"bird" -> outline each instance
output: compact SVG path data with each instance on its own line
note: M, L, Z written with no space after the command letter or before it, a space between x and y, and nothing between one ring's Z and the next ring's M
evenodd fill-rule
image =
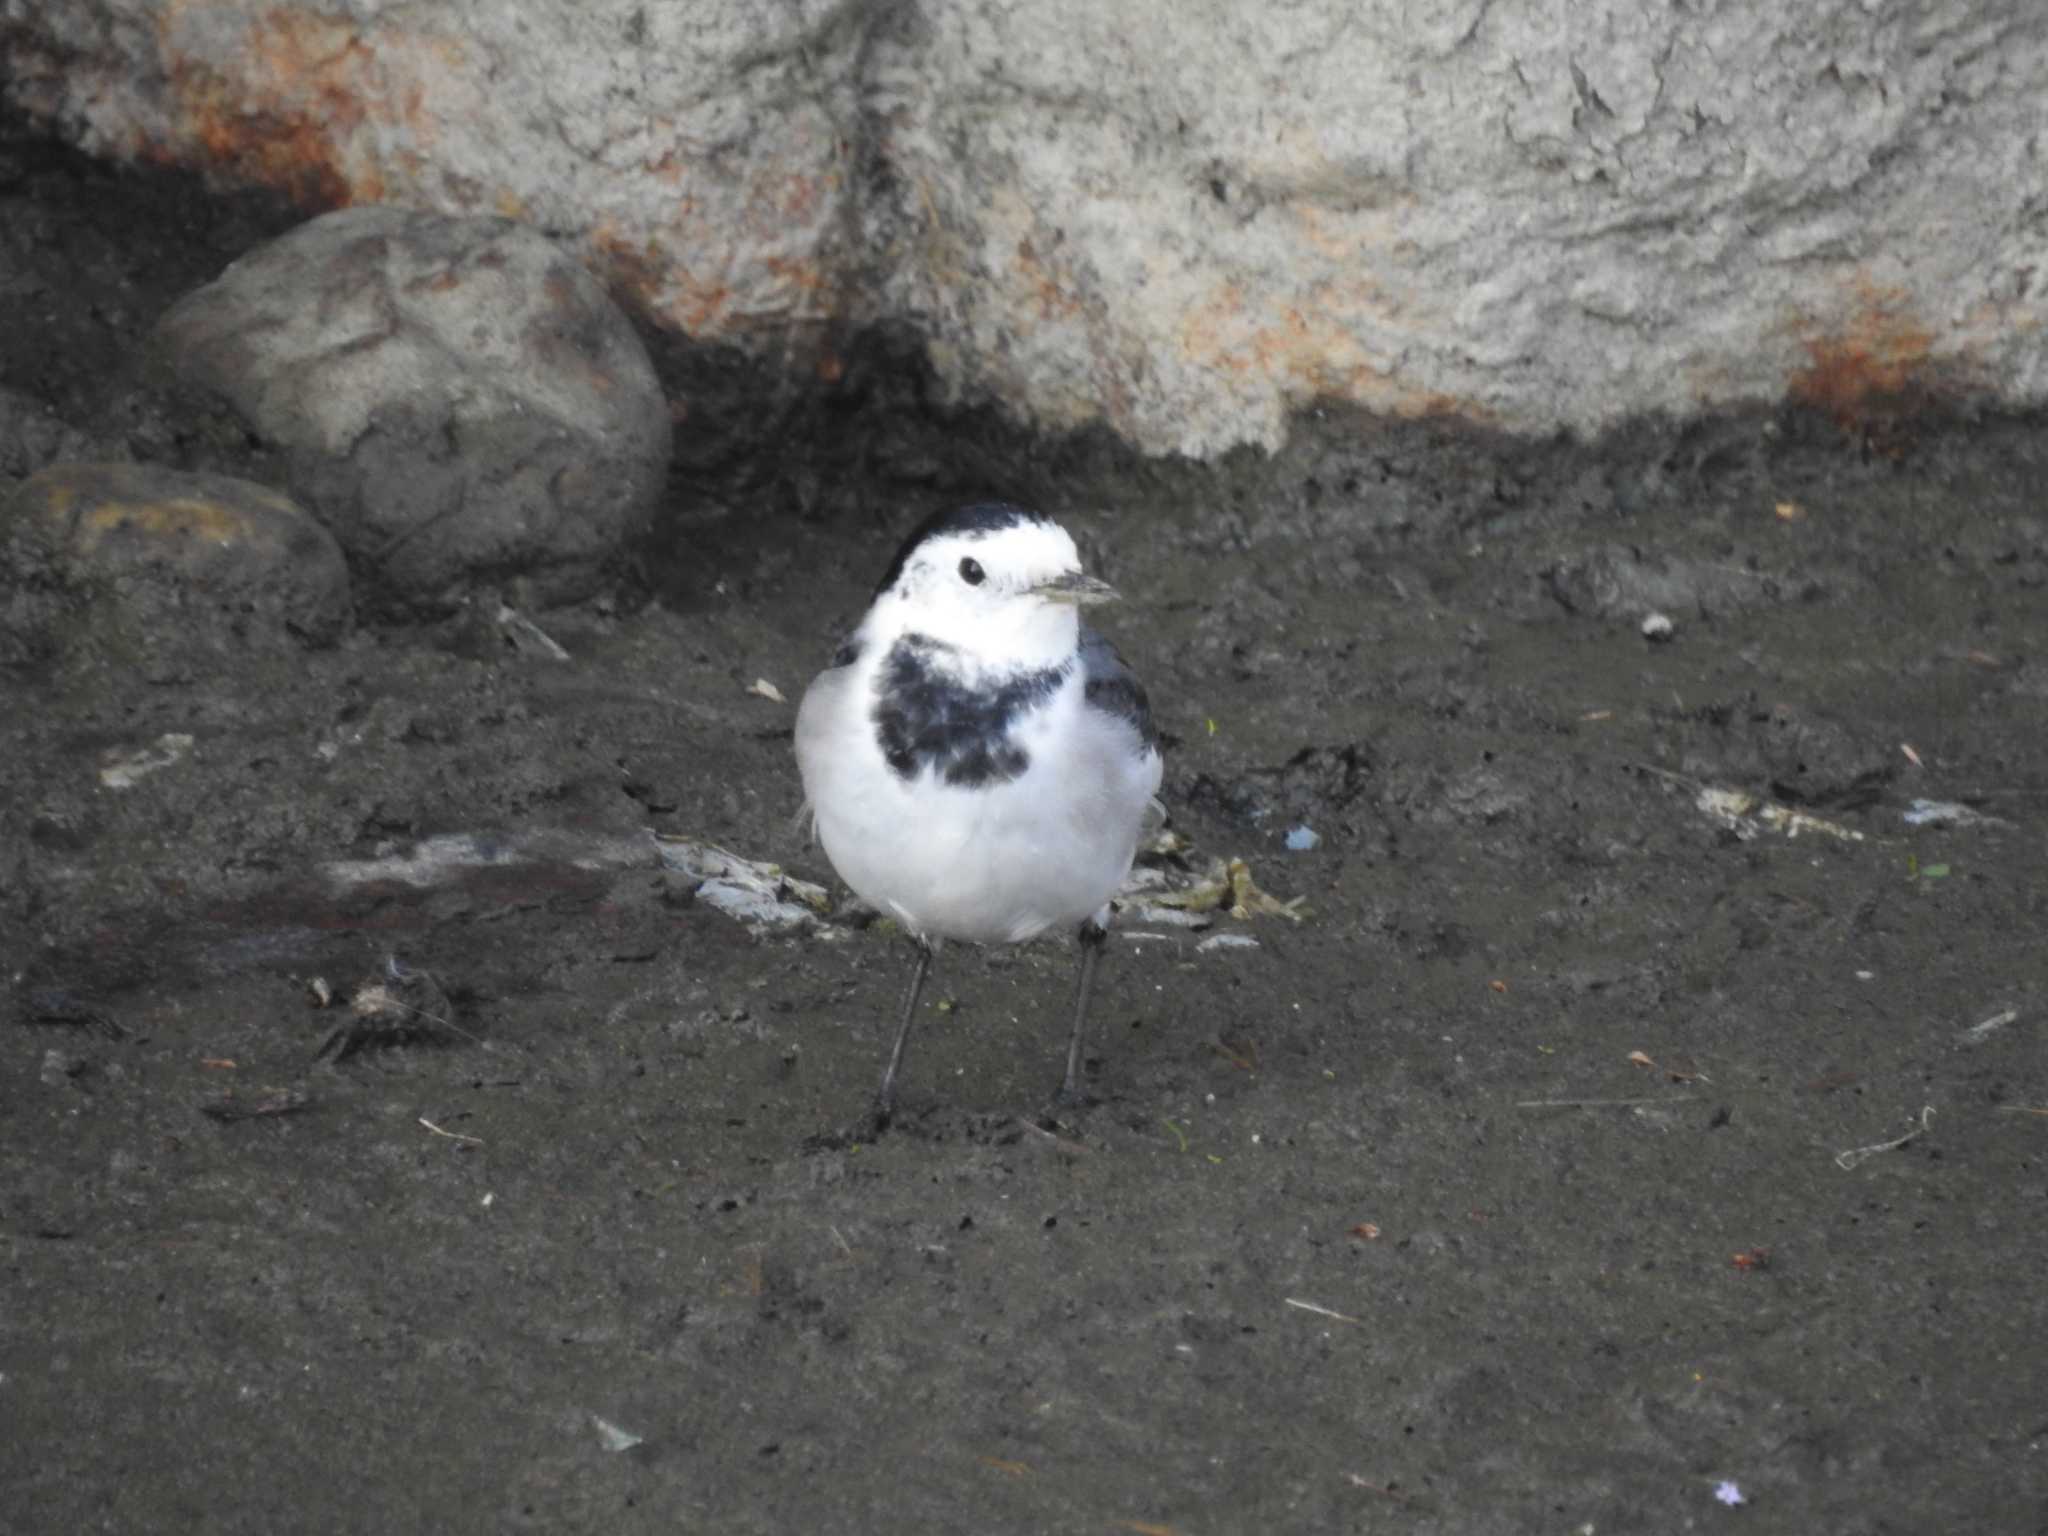
M1082 621L1082 612L1118 596L1109 584L1084 572L1072 535L1044 514L1007 502L985 502L933 512L904 539L859 623L808 687L799 708L793 745L815 833L834 869L857 896L898 923L916 945L914 969L871 1113L876 1128L888 1125L905 1050L936 951L947 939L983 945L1019 944L1061 927L1075 932L1081 961L1059 1103L1078 1102L1089 997L1108 929L1111 898L1129 873L1140 839L1164 820L1158 800L1163 765L1146 691L1112 644Z

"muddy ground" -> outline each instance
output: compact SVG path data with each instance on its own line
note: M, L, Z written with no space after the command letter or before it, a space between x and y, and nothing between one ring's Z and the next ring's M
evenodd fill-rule
M1285 454L1199 468L1135 464L1101 441L1038 442L928 406L901 347L865 337L831 399L764 402L742 364L665 349L664 377L690 408L663 525L610 600L537 618L569 661L479 624L360 631L341 648L180 675L0 678L0 1501L8 1530L1560 1532L2048 1530L2042 1287L2048 1195L2047 821L2048 441L2041 422L1908 409L1871 425L1768 412L1546 444L1312 413ZM778 936L727 917L637 851L653 828L831 879L797 827L792 706L906 526L943 499L1029 496L1064 517L1127 600L1108 625L1153 691L1175 828L1310 912L1218 923L1258 944L1198 951L1199 933L1127 928L1103 970L1086 1108L1052 1115L1072 957L1059 945L943 955L892 1131L854 1142L908 958L879 926ZM11 309L0 377L89 437L102 384L169 300L294 215L168 177L118 174L0 135L0 272ZM423 1027L321 1047L394 964ZM100 770L169 734L191 750L117 791ZM1919 799L1959 803L1975 821L1909 825ZM501 854L420 875L423 848Z

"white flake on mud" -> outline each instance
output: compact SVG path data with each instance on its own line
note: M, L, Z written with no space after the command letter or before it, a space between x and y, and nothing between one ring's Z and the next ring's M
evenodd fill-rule
M1915 827L1972 826L2011 826L2009 822L1977 811L1963 803L1915 798L1903 814L1903 819L1907 825Z
M605 1450L614 1453L624 1452L644 1443L644 1437L593 1413L590 1420L598 1433Z
M1205 930L1214 925L1214 914L1167 904L1156 899L1170 895L1176 887L1167 867L1140 864L1133 866L1113 900L1123 920L1197 931Z
M657 834L655 841L664 865L696 882L695 899L740 921L782 931L817 931L828 937L845 931L827 926L823 920L832 910L829 895L823 887L787 875L777 864L749 860L714 845Z
M1967 1046L1981 1045L2007 1026L2017 1021L2021 1015L2017 1008L2007 1008L1962 1031L1958 1038L1961 1043Z
M1193 931L1204 931L1213 925L1213 918L1208 915L1175 908L1153 906L1142 902L1122 908L1132 919L1160 925L1183 928Z
M455 833L425 838L404 851L392 851L366 860L337 860L322 866L322 873L330 883L345 889L368 884L395 883L425 888L448 884L471 870L526 865L561 864L588 871L647 867L653 863L644 840L627 837L593 838L554 829L511 834Z
M158 737L154 743L117 757L103 766L99 773L100 782L109 789L124 791L149 775L182 761L192 750L195 738L189 734L168 733Z
M1797 811L1746 792L1708 786L1700 790L1695 803L1700 811L1746 840L1754 837L1763 829L1781 832L1789 839L1806 834L1822 834L1842 840L1860 842L1866 840L1863 833L1828 820Z

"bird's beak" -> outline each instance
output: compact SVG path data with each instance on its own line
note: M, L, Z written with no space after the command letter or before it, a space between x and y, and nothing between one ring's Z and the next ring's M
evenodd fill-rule
M1076 570L1039 582L1029 589L1031 594L1049 601L1081 606L1117 600L1120 595L1107 583Z

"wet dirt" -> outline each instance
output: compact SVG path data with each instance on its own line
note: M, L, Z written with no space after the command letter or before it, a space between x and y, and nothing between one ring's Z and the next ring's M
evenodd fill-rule
M732 360L665 349L664 374L688 414L666 516L634 586L581 609L532 616L569 659L488 622L359 630L342 646L177 678L9 674L0 729L0 1494L10 1530L1425 1531L2048 1531L2048 1408L2040 1391L2048 1205L2047 817L2048 440L2038 419L1910 413L1873 430L1772 411L1555 443L1309 412L1288 451L1203 467L1136 463L1098 439L1041 443L930 405L900 343L856 337L838 393L779 399ZM798 825L792 707L907 526L941 500L1028 496L1062 517L1127 601L1106 625L1152 690L1175 829L1310 913L1218 923L1257 947L1126 925L1100 976L1085 1109L1053 1113L1072 955L1059 944L942 955L890 1133L855 1141L909 957L879 924L779 934L740 924L658 869L648 831L695 836L832 885ZM89 437L99 391L160 308L291 214L81 162L15 134L0 139L0 255L13 314L0 382Z

